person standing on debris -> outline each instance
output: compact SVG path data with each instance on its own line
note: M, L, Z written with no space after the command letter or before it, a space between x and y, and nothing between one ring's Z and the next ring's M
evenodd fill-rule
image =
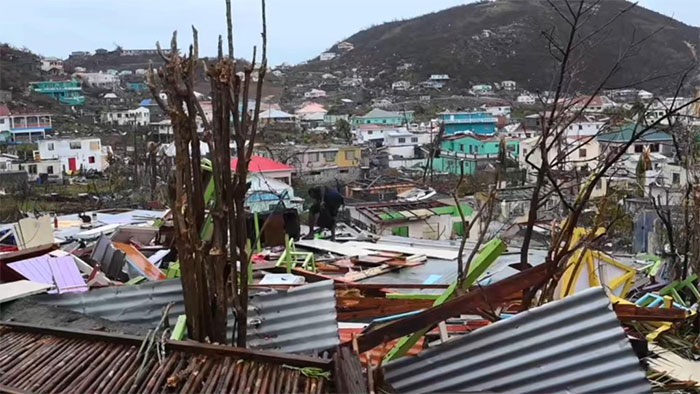
M336 218L340 207L344 204L344 200L338 191L330 188L316 186L309 189L309 195L313 202L310 211L309 226L310 230L306 237L308 239L313 238L314 234L314 230L316 226L322 229L329 229L331 232L331 240L335 241L335 232Z

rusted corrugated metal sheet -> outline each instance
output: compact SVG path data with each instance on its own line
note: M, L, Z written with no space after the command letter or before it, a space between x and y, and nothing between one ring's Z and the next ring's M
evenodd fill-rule
M105 393L130 392L145 393L168 392L231 392L280 393L285 392L324 393L331 390L330 381L320 376L307 376L299 369L304 367L305 358L293 359L286 355L253 353L245 350L238 352L222 346L182 344L180 348L167 344L160 358L155 351L140 352L139 338L102 334L73 333L69 335L40 333L35 330L28 331L0 323L0 390L51 393L67 392L86 393ZM310 366L319 368L315 362L307 360ZM292 363L301 365L289 367ZM328 364L326 371L331 371Z
M407 393L477 391L498 392L561 392L584 393L591 392L642 393L651 391L649 384L604 291L600 288L594 288L498 322L414 356L400 359L385 366L385 378L398 392Z
M373 365L378 365L381 358L385 356L386 354L398 341L398 339L387 342L386 348L377 347L369 351L360 354L360 358L363 363L366 363L368 356L371 360ZM359 328L341 328L339 331L341 343L351 342L354 336L360 335L363 330ZM424 347L424 338L421 338L405 353L410 356L418 354Z

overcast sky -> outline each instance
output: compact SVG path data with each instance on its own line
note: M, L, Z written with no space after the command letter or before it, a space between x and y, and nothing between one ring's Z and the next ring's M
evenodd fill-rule
M191 42L190 26L194 25L200 32L200 54L215 55L217 35L225 33L225 4L223 0L3 0L0 28L0 42L7 42L18 47L26 47L42 55L65 57L72 51L81 50L93 51L97 48L114 49L116 44L133 49L153 48L157 39L167 47L173 30L179 30L180 44ZM470 2L463 0L267 0L270 63L276 65L285 62L294 64L316 56L336 42L370 26L393 20L409 18ZM236 35L237 55L251 56L253 45L259 41L260 23L260 0L232 0L234 7L234 31ZM640 0L641 5L695 26L700 26L700 0Z

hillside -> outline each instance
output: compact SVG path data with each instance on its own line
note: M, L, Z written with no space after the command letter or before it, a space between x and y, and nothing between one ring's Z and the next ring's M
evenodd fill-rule
M548 89L553 73L553 61L541 31L553 29L563 37L566 24L544 0L499 0L492 2L465 5L407 20L393 22L369 28L346 39L354 45L354 49L330 61L313 61L301 67L306 70L346 71L356 67L363 74L374 76L385 70L380 79L387 81L405 79L415 83L425 79L431 74L449 74L453 81L463 86L513 79L526 89ZM590 86L606 71L633 35L637 40L659 29L663 29L650 37L611 82L618 86L647 79L651 76L680 70L691 62L685 41L694 43L698 41L699 29L638 6L624 15L608 28L582 55L585 68L579 75L582 90ZM604 0L586 29L602 25L631 3L623 0ZM667 89L673 84L667 79L649 81L639 86L650 89ZM405 63L414 64L409 70L397 72L396 68ZM562 0L555 0L560 6L564 7Z

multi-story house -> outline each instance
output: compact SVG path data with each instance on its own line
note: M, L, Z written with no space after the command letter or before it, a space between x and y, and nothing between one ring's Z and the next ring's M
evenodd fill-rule
M454 135L445 137L441 143L440 157L433 159L433 167L436 171L456 174L460 174L463 166L465 174L469 175L474 174L477 170L485 168L490 164L498 160L501 138L481 136L474 134L469 135ZM512 159L517 160L520 155L520 141L515 139L506 139L507 156Z
M46 137L46 132L52 130L52 124L51 115L47 113L17 113L11 112L5 105L0 105L0 141L20 143L31 143Z
M49 96L63 104L72 105L82 105L85 101L85 97L83 96L81 87L79 82L74 80L67 81L48 81L30 82L30 88L33 92Z
M150 109L143 107L139 107L135 109L115 110L105 110L100 117L100 121L103 123L122 126L146 126L150 124Z
M645 128L645 126L634 124L628 124L624 126L612 129L608 132L602 133L596 137L601 146L601 151L605 151L609 149L619 147L627 143L632 139L636 139L628 148L626 154L641 153L647 148L651 153L660 153L667 157L675 157L675 149L672 136L666 132L654 129L647 130L640 138L634 138L637 135Z
M82 170L93 170L101 172L105 170L108 165L107 158L110 151L110 147L102 145L99 138L86 138L82 139L59 139L41 140L38 144L38 157L41 161L50 159L59 160L61 165L61 171L65 172L69 171L74 172Z
M113 89L117 88L120 84L120 79L115 70L115 74L109 73L76 73L77 77L81 79L84 83L86 87L87 86L95 88L108 89Z
M488 112L481 111L479 112L444 112L439 114L439 120L444 124L445 130L445 134L449 135L461 132L472 132L476 134L487 135L491 135L495 133L496 129L497 119L493 115Z
M256 153L262 156L274 156L294 167L295 176L306 184L332 184L338 181L346 182L358 179L362 173L362 148L357 146L303 146L288 146L270 147L264 150L260 149Z
M55 57L45 57L40 60L40 69L44 72L56 75L64 74L64 68L62 60Z
M352 118L353 125L367 125L371 124L380 125L392 125L397 126L407 124L412 122L414 118L414 111L406 111L396 112L383 110L378 108L375 108L363 116L356 116Z

